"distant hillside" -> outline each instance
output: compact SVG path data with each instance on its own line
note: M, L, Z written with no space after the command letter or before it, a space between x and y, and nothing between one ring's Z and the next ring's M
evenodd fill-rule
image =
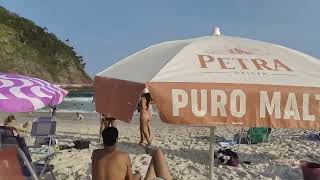
M0 72L10 72L22 74L40 78L57 84L91 84L92 80L86 73L84 70L85 64L81 56L78 56L74 50L56 37L53 33L48 33L46 28L42 28L36 25L30 20L20 17L16 14L12 13L0 6Z

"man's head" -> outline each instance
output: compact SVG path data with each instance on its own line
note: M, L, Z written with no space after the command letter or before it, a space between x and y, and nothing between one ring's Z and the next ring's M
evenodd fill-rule
M112 146L117 143L118 137L118 132L117 128L113 127L107 127L109 128L105 128L102 132L102 134L103 142L104 146Z

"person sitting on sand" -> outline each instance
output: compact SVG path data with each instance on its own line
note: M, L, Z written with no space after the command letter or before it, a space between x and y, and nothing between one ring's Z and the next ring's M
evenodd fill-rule
M99 138L99 142L101 142L101 140L102 130L103 130L108 127L116 127L117 123L116 125L116 119L111 117L106 117L106 116L102 114L100 118L100 123Z
M26 133L29 126L29 121L25 122L21 127L21 124L17 122L15 117L14 115L10 115L4 120L4 124L3 125L7 127L11 127L14 128L20 132L17 133Z
M102 131L102 133L104 148L94 150L92 154L92 180L109 180L113 179L126 180L137 180L141 179L141 175L139 173L135 174L132 174L132 167L130 158L128 153L122 152L117 149L116 145L118 138L118 132L117 128L113 127L108 127ZM146 152L150 152L152 157L145 179L146 180L150 180L158 177L167 180L171 180L172 178L165 160L165 156L160 149L154 149L146 148Z
M140 113L140 119L139 117L140 123L140 140L139 144L144 146L144 140L146 140L148 145L151 145L152 138L150 137L152 136L151 129L151 119L152 115L150 102L152 101L151 96L148 90L145 88L138 105L138 109Z

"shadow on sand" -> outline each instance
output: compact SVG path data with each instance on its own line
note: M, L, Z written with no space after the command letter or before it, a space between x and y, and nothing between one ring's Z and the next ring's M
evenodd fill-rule
M203 141L209 141L210 137L208 136L192 136L191 138L196 140ZM219 136L215 135L215 142L220 142L228 140L224 137L223 136Z

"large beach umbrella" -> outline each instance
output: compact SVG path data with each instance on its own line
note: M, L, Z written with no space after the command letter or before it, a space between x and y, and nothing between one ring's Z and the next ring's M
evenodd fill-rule
M0 73L0 112L31 112L49 105L52 106L60 104L63 100L63 98L67 95L67 91L55 85L40 79L14 74L10 74Z
M243 127L301 128L312 128L316 129L320 127L320 60L297 51L278 45L260 41L236 37L222 36L217 28L212 36L166 42L149 47L128 57L99 73L95 77L96 111L129 122L135 109L137 102L144 87L148 87L155 103L158 108L161 120L167 123L210 127L210 152L213 152L213 146L214 126L219 125L239 125ZM210 154L210 178L212 175L213 153Z

